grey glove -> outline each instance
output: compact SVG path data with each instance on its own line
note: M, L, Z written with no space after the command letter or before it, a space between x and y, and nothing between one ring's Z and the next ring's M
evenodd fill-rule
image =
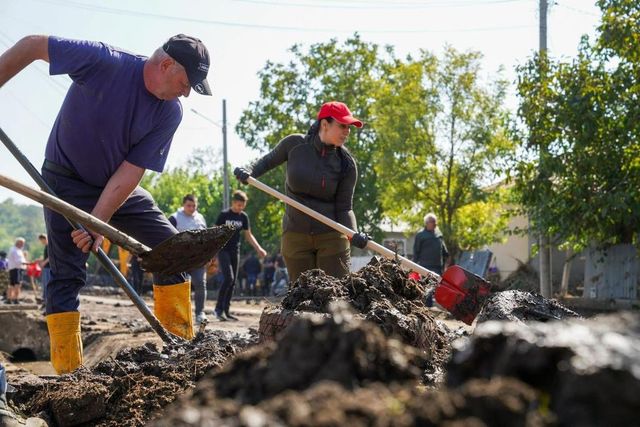
M248 184L248 179L251 175L249 171L247 169L239 167L234 168L234 174L237 179L242 183L244 184Z
M370 238L366 233L355 233L351 238L351 244L356 247L361 249L365 248Z

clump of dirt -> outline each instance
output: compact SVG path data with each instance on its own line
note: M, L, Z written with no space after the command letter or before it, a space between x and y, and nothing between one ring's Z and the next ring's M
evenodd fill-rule
M505 280L500 282L499 289L504 290L518 290L532 292L538 291L540 286L539 275L529 264L518 261L518 268L508 276Z
M516 322L491 322L478 325L472 336L456 342L452 362L448 367L447 384L451 386L460 386L471 379L503 377L514 377L540 390L549 397L549 409L555 413L560 425L596 426L601 425L630 425L637 422L638 397L640 393L640 313L620 313L587 319L572 319L543 323L539 322L529 323L527 328Z
M263 321L274 321L272 313L266 310L261 319L261 329L263 333L270 328L270 335L277 335L271 330L282 331L299 312L327 313L330 303L337 301L345 301L361 316L377 325L388 337L397 337L406 343L426 352L428 361L425 367L425 381L430 382L438 381L442 375L441 367L449 357L450 341L456 337L447 335L447 330L436 322L425 304L425 289L435 286L437 282L432 278L424 278L420 281L409 278L407 272L402 269L398 263L388 260L373 259L370 263L357 272L352 273L341 279L326 275L322 270L312 270L303 274L290 289L279 307L279 317L286 318L271 328L264 327Z
M235 334L216 331L198 335L193 341L177 345L169 345L160 350L152 342L140 347L126 349L118 353L116 357L101 362L92 369L82 367L70 374L42 379L27 377L21 382L15 383L16 391L10 397L12 403L27 415L32 416L42 412L60 426L84 425L91 426L141 426L157 412L176 398L212 368L219 367L230 357L253 342Z
M208 373L193 390L168 407L151 425L159 426L214 425L243 426L308 426L312 425L335 426L392 426L441 425L449 421L457 421L469 425L542 425L542 419L536 411L539 399L538 393L530 387L515 380L503 379L473 381L458 390L430 391L418 386L421 352L383 334L380 329L356 316L343 304L330 305L331 316L320 318L297 318L278 340L250 350L227 363L223 369Z
M577 313L565 307L555 300L545 298L538 294L515 290L493 293L486 301L477 318L477 322L480 323L491 320L505 320L514 321L519 323L531 321L539 321L544 322L552 320L558 320L575 317L581 317Z
M213 258L225 245L237 229L231 225L221 225L199 230L189 230L181 232L162 242L151 251L141 254L142 262L142 268L148 271L166 274L174 274L200 267Z

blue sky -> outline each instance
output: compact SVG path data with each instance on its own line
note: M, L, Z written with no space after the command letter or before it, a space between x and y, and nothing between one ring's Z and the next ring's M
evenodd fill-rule
M200 37L208 47L212 57L212 68L208 77L214 92L213 98L193 95L183 101L185 113L183 121L175 136L168 162L169 167L181 164L195 148L213 147L220 151L222 144L221 130L192 112L192 108L216 122L222 121L222 98L227 100L229 126L229 161L233 166L244 164L259 155L247 149L233 131L233 126L250 101L257 99L259 92L258 72L268 60L282 63L290 58L287 48L296 43L307 45L335 38L343 40L358 31L365 41L393 46L398 54L403 55L425 49L439 54L447 43L460 50L478 50L484 54L483 69L488 77L504 66L503 76L512 82L515 78L514 67L527 59L538 47L538 0L189 0L185 1L149 0L0 0L0 54L26 34L49 34L72 38L98 40L147 56L170 36L181 32ZM70 81L66 76L49 77L46 63L33 64L0 89L0 127L11 137L38 168L43 161L44 149L49 132ZM548 45L551 56L572 57L582 34L594 34L600 13L591 0L557 0L549 12ZM3 146L0 150L0 173L30 184L31 180ZM26 204L26 199L0 187L0 201L10 197ZM510 96L508 105L515 109L515 98Z

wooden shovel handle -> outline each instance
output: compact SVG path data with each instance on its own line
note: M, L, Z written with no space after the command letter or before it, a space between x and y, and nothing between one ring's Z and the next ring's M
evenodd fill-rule
M93 216L47 193L25 185L3 175L0 175L0 185L14 191L39 203L70 219L82 224L92 230L105 236L113 243L137 255L150 251L150 248L121 232L115 228Z
M295 200L283 194L250 176L247 181L251 185L312 217L322 223L345 235L351 239L355 232L347 227L315 211ZM367 242L366 248L371 250L389 259L397 259L404 268L418 272L424 276L436 278L439 282L442 278L437 274L419 265L404 257L398 255L389 249L371 240Z

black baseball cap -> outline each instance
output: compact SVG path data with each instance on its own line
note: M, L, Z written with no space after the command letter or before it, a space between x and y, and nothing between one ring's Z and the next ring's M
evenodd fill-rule
M198 93L204 95L212 95L210 87L206 79L210 63L209 54L207 49L201 40L183 34L179 34L170 38L163 46L163 50L177 62L184 67L192 88Z

